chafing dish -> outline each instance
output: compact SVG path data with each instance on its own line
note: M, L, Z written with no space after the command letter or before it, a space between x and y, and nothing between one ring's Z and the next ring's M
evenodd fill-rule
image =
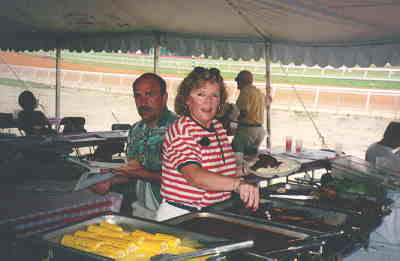
M242 254L246 256L242 260L293 260L305 254L314 253L312 254L322 255L325 242L323 239L316 238L322 234L311 230L286 226L278 224L262 222L252 219L246 219L238 215L234 215L227 213L195 212L165 221L169 224L178 226L186 230L197 232L201 232L212 236L242 240L254 240L254 247L248 250L244 250ZM313 238L313 240L307 240L307 238Z
M113 214L111 215L105 215L94 218L43 234L33 239L31 243L41 250L45 249L45 256L40 257L43 259L48 258L45 260L114 260L102 256L64 246L60 244L63 235L70 234L83 229L92 224L96 224L104 221L121 226L124 230L131 231L135 229L139 229L151 233L164 233L176 236L182 239L182 245L198 248L212 247L237 242L237 240L233 240L220 237L211 236L182 229L166 224L138 218L131 218Z
M261 188L261 199L260 208L254 212L245 208L237 195L226 201L207 208L206 211L228 217L233 217L251 223L257 224L262 223L270 227L279 227L288 231L302 231L308 235L304 238L288 239L288 246L284 255L274 256L275 250L266 251L257 254L267 258L276 258L272 260L292 260L299 257L300 252L301 260L315 257L310 257L310 253L318 253L315 248L311 251L302 249L295 254L291 253L290 243L295 242L305 244L316 241L323 244L323 254L318 257L322 260L340 257L360 247L368 244L369 235L381 222L383 217L390 213L390 207L391 201L386 196L387 189L393 189L399 184L399 177L387 172L381 174L382 170L377 170L364 161L353 157L339 157L331 163L331 171L323 175L320 180L313 180L307 184L297 184L296 181L291 180L286 183L274 183L265 188ZM266 240L262 244L269 245ZM272 239L277 235L271 235Z

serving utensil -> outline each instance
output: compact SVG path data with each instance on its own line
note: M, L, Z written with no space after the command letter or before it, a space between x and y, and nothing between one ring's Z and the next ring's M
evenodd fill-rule
M201 250L179 255L171 254L162 254L151 257L151 261L178 261L185 260L191 258L199 257L204 256L218 254L246 248L250 248L254 245L254 241L252 240L248 240L250 241L245 241L237 243L229 244L216 247L207 249L203 249Z
M295 195L279 194L269 194L271 195L267 195L271 198L277 198L288 199L305 200L309 200L314 199L314 196L304 195Z

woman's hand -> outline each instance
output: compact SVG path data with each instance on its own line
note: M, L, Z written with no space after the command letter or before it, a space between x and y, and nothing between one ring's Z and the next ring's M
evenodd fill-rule
M255 186L244 181L240 180L240 181L235 189L235 191L239 193L241 199L244 203L246 207L251 209L255 212L258 208L260 199L259 188Z

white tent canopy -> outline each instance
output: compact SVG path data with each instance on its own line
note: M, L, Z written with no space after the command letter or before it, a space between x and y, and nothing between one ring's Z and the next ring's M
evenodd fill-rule
M156 41L178 55L198 55L203 54L207 56L240 59L264 59L265 43L271 43L271 60L276 62L326 66L368 66L372 64L379 66L387 64L400 65L400 23L398 19L400 12L400 1L392 0L208 0L73 0L64 1L43 0L15 0L2 2L0 10L0 49L32 50L61 48L78 51L124 51L149 50Z

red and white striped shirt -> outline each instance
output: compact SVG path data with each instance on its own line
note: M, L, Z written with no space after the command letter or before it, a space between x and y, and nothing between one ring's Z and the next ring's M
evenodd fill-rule
M237 176L235 156L227 136L226 131L218 120L213 120L212 125L213 129L206 129L187 116L183 116L174 122L168 129L164 139L162 150L162 175L161 196L168 201L171 201L197 207L205 207L215 203L223 201L230 198L230 192L222 191L208 191L194 186L190 184L179 170L183 166L191 164L196 164L210 171L221 175L234 177Z

